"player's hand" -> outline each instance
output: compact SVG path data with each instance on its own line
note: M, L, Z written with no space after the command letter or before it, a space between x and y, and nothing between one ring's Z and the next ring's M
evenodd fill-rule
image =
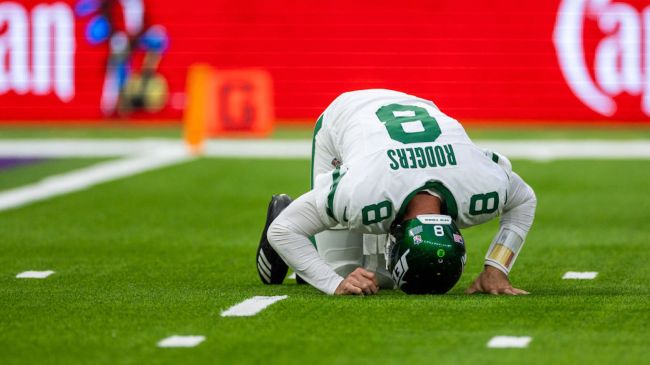
M347 295L351 294L356 295L366 295L377 294L379 287L375 274L360 267L351 273L340 283L335 292L336 295Z
M515 288L511 285L506 274L491 266L486 265L484 270L466 291L467 294L482 293L487 293L495 295L503 294L506 295L512 295L529 294L529 292Z

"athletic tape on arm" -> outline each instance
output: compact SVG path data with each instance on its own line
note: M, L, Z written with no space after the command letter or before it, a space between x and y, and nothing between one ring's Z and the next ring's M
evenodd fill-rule
M501 227L497 235L491 244L485 259L485 264L496 268L508 275L523 245L524 240L516 233L504 227Z

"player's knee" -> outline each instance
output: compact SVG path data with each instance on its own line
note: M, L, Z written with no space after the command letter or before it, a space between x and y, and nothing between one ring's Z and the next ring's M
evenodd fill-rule
M532 206L536 208L537 206L537 198L535 193L534 190L531 189L530 191L531 193L530 201Z
M283 238L287 236L289 232L286 228L281 225L277 224L274 221L269 227L267 234L267 239L270 245L277 251L279 246L283 239Z

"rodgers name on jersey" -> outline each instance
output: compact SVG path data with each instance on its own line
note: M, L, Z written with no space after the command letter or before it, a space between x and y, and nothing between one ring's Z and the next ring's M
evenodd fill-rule
M448 164L452 166L456 166L456 159L452 144L431 146L407 148L396 148L387 150L387 155L390 161L389 167L394 170L401 169L428 168L443 167Z
M441 112L431 102L398 92L383 90L369 90L342 94L323 114L321 133L330 133L332 140L340 147L343 164L330 173L316 177L314 184L319 212L326 221L348 227L352 230L367 233L380 234L388 232L393 221L404 214L408 202L419 191L432 190L442 197L445 214L451 215L460 228L487 222L500 213L506 203L510 164L505 158L495 159L472 143L459 123Z

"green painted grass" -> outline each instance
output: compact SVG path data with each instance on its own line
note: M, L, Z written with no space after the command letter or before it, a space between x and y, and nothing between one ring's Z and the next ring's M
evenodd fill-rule
M556 139L583 140L590 139L627 140L650 139L650 125L633 127L627 126L616 127L611 125L599 127L590 126L582 127L564 127L555 125L541 126L504 126L500 125L490 126L482 126L470 125L465 127L468 134L472 139L480 140L485 139L511 140L528 139L540 140L549 139ZM272 137L280 139L311 139L312 133L312 128L308 126L284 126L277 128Z
M611 125L608 127L594 127L590 126L582 127L566 127L551 125L545 127L533 126L512 127L496 126L492 127L476 126L469 126L465 128L469 136L473 139L479 140L484 139L512 140L525 139L560 139L575 140L598 139L613 140L611 139L625 140L650 139L650 126L642 126L636 127L622 126L618 127Z
M161 138L181 138L182 134L181 124L139 125L124 122L112 123L108 122L99 124L88 123L88 125L80 124L78 121L67 124L36 124L32 125L18 124L0 124L0 139L45 139L68 138L74 139L93 138L142 138L146 137Z
M646 364L650 338L650 288L649 195L646 191L650 161L566 161L546 163L515 161L515 169L535 188L539 201L536 223L511 276L515 285L533 293L519 297L468 296L462 293L482 267L482 258L497 227L496 223L465 230L469 259L466 273L451 293L443 296L407 296L398 291L383 291L372 297L328 297L305 285L263 286L255 274L254 256L269 196L280 191L296 196L308 188L309 161L281 161L204 159L136 176L0 214L0 364L526 364ZM290 297L249 318L221 318L220 311L254 295L283 295ZM207 335L207 340L194 349L157 349L158 340L173 335ZM495 335L533 336L528 349L486 349L486 342ZM57 273L45 280L15 280L18 271L54 269ZM559 279L568 271L599 271L596 281L568 281Z
M122 122L117 124L107 123L85 125L77 123L72 123L68 125L58 124L48 124L26 125L16 124L4 125L0 124L0 139L50 139L65 138L78 139L95 138L118 139L160 138L181 139L183 134L180 122L173 124L147 125ZM304 139L311 138L312 128L308 124L295 126L280 125L274 131L271 138L282 139Z
M8 169L0 170L0 191L17 187L36 182L42 179L55 175L90 166L102 161L105 161L109 159L91 158L66 158L62 159L45 159L32 164L19 166Z

